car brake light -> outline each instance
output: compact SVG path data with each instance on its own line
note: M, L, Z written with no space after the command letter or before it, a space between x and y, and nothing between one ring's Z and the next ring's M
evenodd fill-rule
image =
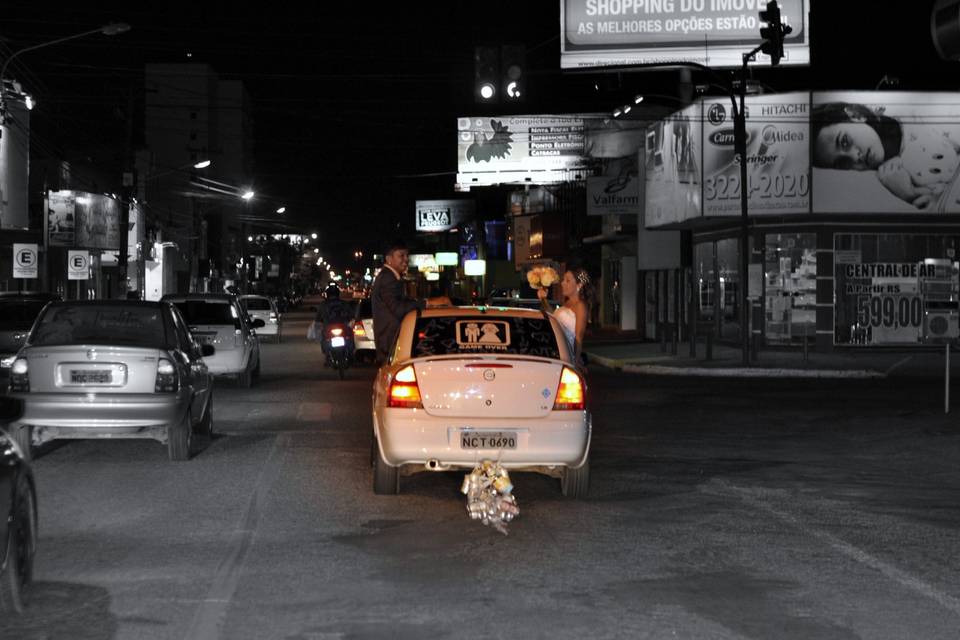
M564 367L562 372L553 410L583 410L585 406L583 382L579 374L569 368Z
M355 336L361 337L365 337L366 334L362 322L358 321L354 323L353 331Z
M387 407L398 408L423 408L420 394L413 365L408 365L396 373L390 383L387 402Z
M155 392L176 392L179 388L179 381L176 369L173 363L169 359L162 358L158 360L155 387Z
M29 370L28 361L23 358L18 358L11 364L10 385L10 392L30 392L29 375Z

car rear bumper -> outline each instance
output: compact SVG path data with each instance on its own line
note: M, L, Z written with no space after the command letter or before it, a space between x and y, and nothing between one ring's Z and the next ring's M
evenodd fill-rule
M247 370L250 354L244 349L222 349L217 345L215 354L204 358L204 361L210 373L216 375L235 375L240 374Z
M265 321L265 325L255 330L258 336L274 336L278 334L280 330L280 323L274 322Z
M157 437L157 431L162 435L168 426L180 423L191 401L190 392L182 389L179 393L163 394L55 393L21 393L13 395L24 400L24 412L17 424L31 425L35 430L34 441L39 442L60 438L133 437Z
M592 420L587 411L555 411L541 419L439 419L426 416L422 410L400 409L384 409L377 414L376 427L383 459L392 466L426 464L432 461L440 467L473 468L481 459L497 459L507 468L558 466L579 467L587 460L591 438ZM469 430L512 433L516 436L516 449L470 449L461 447L461 434Z
M355 350L358 351L376 351L375 341L365 337L355 337Z

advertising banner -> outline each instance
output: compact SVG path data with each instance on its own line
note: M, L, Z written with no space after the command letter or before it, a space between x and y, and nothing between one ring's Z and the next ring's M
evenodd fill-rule
M757 44L761 25L758 12L766 8L766 0L561 0L561 68L592 67L681 62L690 62L715 67L739 67L742 63L742 54ZM785 40L781 64L806 65L810 60L809 35L809 0L779 0L782 21L793 28ZM769 57L761 53L753 64L769 65Z
M416 231L421 232L436 232L447 231L456 227L463 222L475 218L475 202L471 200L417 200L416 205Z
M809 164L809 92L750 96L745 101L747 143L748 215L809 213L810 203ZM714 97L703 102L703 216L741 215L740 166L736 158L731 99L727 97Z
M89 276L90 259L89 252L85 250L70 250L68 253L67 270L68 274L68 280L87 280Z
M52 246L74 246L89 249L105 249L120 250L120 201L107 196L85 192L64 190L48 192L48 223L49 241Z
M636 215L640 213L641 201L640 181L635 172L616 175L607 175L587 178L587 215Z
M702 157L702 104L696 103L649 127L646 134L645 146L643 150L645 166L645 227L654 227L666 225L701 216L702 209L701 197Z
M875 92L814 92L811 113L813 206L815 211L826 213L960 213L960 93Z
M38 244L13 243L13 277L17 278L34 279L38 278L38 268L39 263L38 256Z
M477 186L518 183L525 184L552 184L586 177L583 171L594 163L584 153L584 120L597 114L580 115L543 115L488 117L462 117L457 120L458 142L458 170L456 190L464 191Z

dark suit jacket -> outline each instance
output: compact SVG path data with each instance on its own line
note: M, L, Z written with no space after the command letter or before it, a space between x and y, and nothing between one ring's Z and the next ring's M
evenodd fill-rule
M405 295L403 284L390 269L384 266L380 271L373 284L371 294L371 300L374 329L374 336L377 354L381 362L386 361L398 333L402 319L409 311L425 308L425 301L412 299Z

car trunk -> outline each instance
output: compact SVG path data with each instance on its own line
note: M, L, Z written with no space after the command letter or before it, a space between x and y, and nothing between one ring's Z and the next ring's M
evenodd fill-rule
M438 417L501 418L534 418L546 416L553 407L563 365L555 361L531 358L500 356L488 359L467 356L462 358L430 359L415 363L415 371L424 409L429 415Z
M225 348L232 349L239 347L243 342L238 329L231 325L204 325L190 325L190 330L197 343L213 345L217 349Z
M158 359L166 353L156 348L139 347L68 345L68 346L31 347L25 352L29 365L30 392L93 392L116 393L151 393L155 391Z

